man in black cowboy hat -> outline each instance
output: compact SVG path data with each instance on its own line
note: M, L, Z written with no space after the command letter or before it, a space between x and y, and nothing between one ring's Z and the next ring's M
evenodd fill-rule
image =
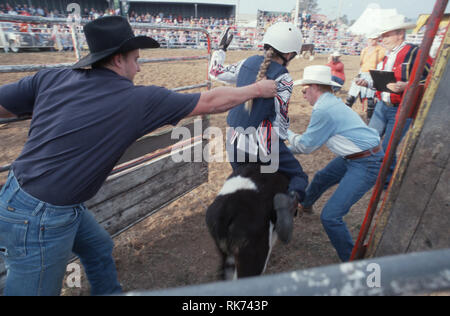
M138 62L140 48L157 48L160 44L148 37L135 37L127 20L120 17L104 17L87 24L84 29L90 51L89 55L82 59L70 69L43 70L18 82L0 87L0 117L19 116L31 112L33 117L28 139L21 154L13 164L7 181L0 193L0 256L4 257L8 273L5 291L5 295L59 295L67 261L73 251L80 257L91 285L91 294L109 294L121 291L112 255L113 243L109 235L95 220L83 203L95 195L127 147L140 137L166 124L176 125L183 117L223 112L250 99L260 97L267 98L276 96L276 85L274 81L265 80L249 86L240 88L223 87L196 94L180 94L157 86L134 86L133 78L140 70Z

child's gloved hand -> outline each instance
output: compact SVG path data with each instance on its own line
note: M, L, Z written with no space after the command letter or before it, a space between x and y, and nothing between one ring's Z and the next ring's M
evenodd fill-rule
M231 42L232 42L233 36L232 34L229 34L230 28L228 27L222 34L220 39L219 42L219 49L224 50L222 51L227 51L227 49Z

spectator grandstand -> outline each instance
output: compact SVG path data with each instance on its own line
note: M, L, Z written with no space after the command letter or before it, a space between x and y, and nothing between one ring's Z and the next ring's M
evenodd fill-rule
M183 0L171 1L136 1L128 1L127 14L131 23L146 23L154 25L167 26L200 27L207 29L214 43L226 27L232 27L235 37L232 48L237 49L261 49L261 41L265 30L274 23L281 21L287 21L294 22L294 14L287 12L278 12L258 11L256 27L240 26L235 22L236 11L235 0L215 1L202 0L196 5L190 1ZM14 0L0 0L0 14L41 16L46 17L67 17L66 7L70 3L75 2L80 4L82 18L86 20L92 20L105 15L116 15L121 14L117 0ZM343 54L358 55L365 44L365 39L346 32L346 25L337 25L336 21L328 21L324 15L311 15L303 12L299 20L305 43L314 44L316 53L328 53L337 49ZM206 41L187 31L147 30L139 28L136 33L149 35L160 41L163 47L174 48L183 47L200 48L206 46ZM49 44L48 37L52 36L54 48L68 50L73 48L69 27L65 25L51 26L42 25L38 27L22 24L8 25L8 29L21 33L28 33L37 32L43 34L52 34L41 38L46 38L46 48ZM26 37L22 34L19 38Z

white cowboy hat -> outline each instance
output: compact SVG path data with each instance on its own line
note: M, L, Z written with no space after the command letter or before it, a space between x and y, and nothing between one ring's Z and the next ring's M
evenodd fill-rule
M334 57L341 57L341 53L340 55L339 51L334 51L331 56Z
M381 36L380 32L375 32L373 33L372 33L368 35L367 34L367 39L376 39L380 37Z
M309 66L304 69L303 79L294 82L294 85L306 85L311 84L328 85L338 87L342 87L341 85L333 81L332 82L331 68L327 66L319 65L312 65L314 66Z
M380 35L384 34L391 31L398 30L405 30L412 29L416 27L416 23L409 23L405 22L405 17L402 15L398 15L394 16L386 17L381 24L380 29Z

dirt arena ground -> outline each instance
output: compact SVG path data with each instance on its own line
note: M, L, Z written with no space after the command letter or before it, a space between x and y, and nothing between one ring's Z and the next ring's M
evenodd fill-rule
M231 171L229 163L211 163L209 167L209 181L116 238L114 254L121 283L125 291L162 289L217 281L219 258L206 227L204 217L206 208L212 201ZM271 274L338 263L338 258L325 233L320 222L320 211L334 190L330 190L316 203L314 215L306 215L296 219L293 239L289 245L278 244L271 256L266 274ZM153 84L172 88L206 81L207 66L205 61L161 63L142 66L142 71L136 78L136 84ZM1 141L0 166L12 162L17 156L26 140L29 121L0 126ZM74 53L21 53L19 54L0 54L0 64L44 64L68 62L74 62ZM308 124L312 108L302 97L298 87L291 100L289 111L291 122L291 129L299 133L305 131ZM301 155L297 157L311 180L316 172L325 166L335 156L325 147L310 155ZM345 219L352 234L356 239L370 198L370 192L355 205ZM338 95L344 100L352 79L359 71L359 56L343 56L347 80L343 89ZM319 55L312 61L301 59L295 59L288 68L294 79L301 79L305 66L316 64L327 64L327 56ZM140 53L142 57L153 58L157 57L199 55L199 51L181 50L155 50ZM83 277L80 289L64 288L63 295L89 295L88 281ZM227 62L232 63L250 56L256 52L244 51L228 52ZM15 81L28 74L0 74L1 85ZM211 125L225 129L226 114L211 117ZM358 101L353 108L364 118L362 106ZM0 183L4 182L6 174L0 174Z

